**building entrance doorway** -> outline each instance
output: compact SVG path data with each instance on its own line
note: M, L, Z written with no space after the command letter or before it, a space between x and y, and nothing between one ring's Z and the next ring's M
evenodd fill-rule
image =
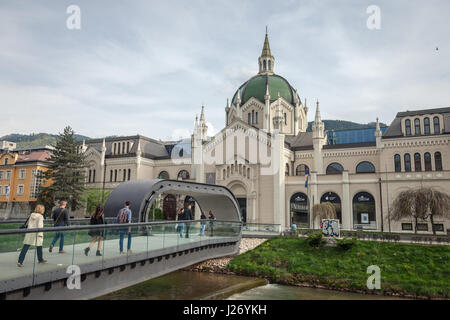
M238 203L240 208L241 214L242 216L241 217L243 222L246 223L246 213L247 199L245 198L237 198Z

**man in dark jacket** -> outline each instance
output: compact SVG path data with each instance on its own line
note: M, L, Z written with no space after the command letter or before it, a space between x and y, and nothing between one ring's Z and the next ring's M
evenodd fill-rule
M54 221L53 226L55 227L59 227L68 226L69 224L69 216L68 212L66 208L67 202L65 201L61 201L60 203L60 207L54 210L52 214L52 217ZM64 242L65 232L56 232L56 233L51 244L49 248L49 252L52 252L52 250L58 239L60 239L59 248L59 253L66 253L63 249L64 245Z
M186 210L184 211L184 215L183 220L193 220L191 208L191 205L188 205ZM190 222L186 223L186 230L185 237L188 238L189 238L189 236Z

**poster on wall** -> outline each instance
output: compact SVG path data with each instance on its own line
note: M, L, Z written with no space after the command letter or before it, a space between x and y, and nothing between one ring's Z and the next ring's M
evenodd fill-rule
M321 226L323 236L328 237L339 237L340 232L339 227L339 220L335 219L322 219Z
M215 184L216 177L216 173L215 172L213 173L206 173L206 177L205 178L207 179L205 179L206 184Z
M369 214L367 213L361 213L361 223L368 224L369 222Z

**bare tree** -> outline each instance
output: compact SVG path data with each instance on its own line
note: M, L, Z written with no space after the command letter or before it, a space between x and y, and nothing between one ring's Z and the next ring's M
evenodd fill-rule
M314 222L318 217L320 222L321 219L336 219L336 212L335 207L332 203L328 202L324 202L319 204L315 204L312 209L312 213L313 217L312 216L313 226L314 229Z
M435 234L434 219L440 217L449 217L450 203L450 198L447 194L428 188L420 188L418 189L411 189L400 192L396 199L394 200L392 208L392 219L395 221L399 221L406 218L413 218L415 222L415 233L417 233L418 219L425 220L429 217L432 227L433 234Z

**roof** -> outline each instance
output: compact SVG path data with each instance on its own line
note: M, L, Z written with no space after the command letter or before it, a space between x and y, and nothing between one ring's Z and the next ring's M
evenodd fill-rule
M28 154L18 154L18 157L16 163L32 162L37 161L44 162L50 158L51 156L52 155L48 152L44 151L35 151L37 152L32 152Z
M376 142L371 141L369 142L363 142L351 143L341 144L325 145L324 144L323 149L332 149L351 148L370 147L374 147L376 146Z
M292 150L313 150L312 132L299 132L296 136L290 135L286 135L285 137L285 141Z
M265 97L267 84L269 85L270 103L278 99L278 93L280 93L280 96L288 102L293 105L295 105L294 96L295 98L295 91L294 89L285 78L275 74L259 74L254 76L247 81L239 87L240 91L241 101L241 105L245 104L249 99L253 97L257 99L263 103L265 102ZM238 90L233 96L232 103L236 104Z
M142 153L143 157L151 159L166 159L170 158L170 156L164 142L153 139L139 135L132 136L114 137L105 138L106 154L104 154L108 157L118 157L135 156L139 145ZM121 141L130 141L134 143L129 153L116 155L112 153L113 143ZM102 152L103 139L94 139L85 141L85 144L95 149L99 152Z
M412 111L398 112L396 116L388 128L388 130L383 134L383 138L387 138L404 137L401 129L401 119L405 117L419 116L437 114L442 114L444 118L444 123L441 125L444 133L450 133L450 106L445 108L440 108L426 109L416 110Z

